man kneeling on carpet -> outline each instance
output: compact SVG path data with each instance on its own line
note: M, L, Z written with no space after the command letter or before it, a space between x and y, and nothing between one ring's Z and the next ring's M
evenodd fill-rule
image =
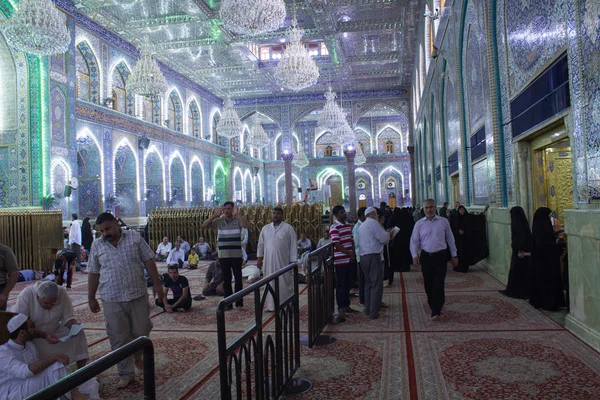
M173 299L166 299L166 304L159 302L159 299L155 300L155 304L169 313L175 312L180 309L184 312L188 311L191 307L192 303L192 299L188 281L186 277L179 274L178 267L177 265L170 265L168 268L168 277L164 280L165 296L165 300L170 288L173 293Z
M39 359L38 353L32 341L35 330L35 324L26 314L17 314L10 319L7 324L7 329L10 335L9 341L0 347L0 365L4 365L0 370L0 396L4 399L23 399L32 395L63 378L70 372L67 366L70 360L66 354L55 354L43 359ZM75 400L87 398L76 388L60 399L71 398Z
M208 270L205 277L205 284L202 293L205 296L223 296L223 283L224 279L219 260L218 259L209 265Z

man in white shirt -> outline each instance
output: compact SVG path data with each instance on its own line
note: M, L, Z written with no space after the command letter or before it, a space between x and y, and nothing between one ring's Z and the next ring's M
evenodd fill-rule
M69 372L66 367L69 363L69 357L64 354L55 354L40 360L35 346L32 341L35 331L35 323L24 314L17 314L10 319L7 324L7 329L10 335L9 341L0 347L0 363L3 367L0 371L0 398L10 400L23 399L36 393L66 376ZM60 399L71 398L75 400L87 398L76 388Z
M80 222L78 220L78 216L75 212L72 215L72 222L69 235L69 240L68 242L71 249L77 256L77 265L81 264L81 245L82 241L81 226Z
M359 301L362 306L365 302L364 294L365 288L365 277L363 272L360 266L360 250L358 240L359 233L359 229L362 224L366 219L365 212L367 208L366 207L362 207L357 210L357 216L359 220L357 221L352 230L356 254L357 265L358 269L359 283Z
M180 242L176 242L175 248L171 250L167 259L167 266L170 266L174 265L180 267L182 267L184 263L185 254L182 248L181 249L181 244Z
M156 261L165 261L169 255L169 254L172 249L172 245L169 241L167 236L165 236L162 241L158 246L156 252L156 258L155 256Z
M364 314L371 319L376 319L380 316L379 309L381 304L383 292L383 282L384 266L382 254L384 245L388 243L390 239L390 233L385 231L380 224L378 220L377 210L373 207L368 207L365 211L366 220L361 224L358 230L359 235L358 240L360 256L360 263L365 279L364 302Z
M263 227L260 234L257 249L257 267L262 268L264 259L265 272L265 276L276 272L286 266L297 261L296 247L297 241L296 233L291 225L282 221L283 217L283 208L275 207L272 213L272 220L273 222ZM294 294L292 270L279 278L279 303L282 303ZM267 306L269 311L275 311L274 300L269 293L267 300Z

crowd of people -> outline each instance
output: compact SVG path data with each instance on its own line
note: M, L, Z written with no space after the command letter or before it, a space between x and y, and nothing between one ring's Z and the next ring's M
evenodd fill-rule
M390 209L384 202L378 207L358 208L356 223L350 225L345 208L339 204L332 208L333 222L316 244L303 232L298 239L293 227L285 221L283 209L275 207L272 213L272 222L262 228L258 241L256 266L247 266L248 223L237 211L234 202L223 203L201 227L214 230L217 234L217 245L214 251L202 236L193 247L180 235L172 244L166 236L154 252L139 233L127 229L112 213L103 213L95 220L95 229L101 236L95 239L89 217L80 224L75 213L72 217L72 225L64 230L68 247L57 253L54 276L31 270L19 270L16 258L9 247L0 244L0 309L5 310L9 294L18 280L40 280L19 293L13 311L18 314L8 321L9 342L0 347L0 362L10 367L0 371L0 388L15 398L25 397L69 374L68 364L75 362L79 369L89 360L86 337L75 315L67 289L71 287L73 271L84 262L81 254L87 254L88 302L91 313L103 312L111 348L115 350L139 336L148 336L153 327L147 286L152 286L154 304L168 313L189 311L194 300L200 300L207 296L229 296L241 290L244 277L251 283L290 264L298 262L304 266L312 250L333 243L336 301L339 316L362 311L369 319L378 319L386 305L382 300L384 287L391 284L395 273L411 271L411 267L420 267L432 320L440 319L445 301L444 285L448 263L452 263L456 271L466 273L481 255L477 250L481 241L476 232L478 220L457 202L451 210L446 202L438 212L433 200L427 199L421 206ZM537 308L555 310L566 306L564 290L567 286L568 269L565 234L551 210L542 206L535 212L532 230L522 207L514 207L510 210L512 255L507 287L501 292L506 296L528 300ZM126 388L143 367L138 354L118 363L118 388ZM200 295L193 297L188 279L179 272L181 268L197 269L201 260L210 260ZM292 273L280 275L277 294L280 305L294 294ZM352 287L357 287L361 310L351 306L350 295ZM277 299L269 293L266 303L267 311L275 311ZM167 273L159 274L156 261L166 261ZM87 398L77 389L71 392L72 398ZM235 304L237 309L245 306L241 297ZM98 293L102 300L102 309L97 300Z

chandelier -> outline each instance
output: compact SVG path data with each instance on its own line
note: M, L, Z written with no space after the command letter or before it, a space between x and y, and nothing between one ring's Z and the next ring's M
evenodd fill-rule
M241 121L237 113L233 108L233 101L229 98L227 98L224 103L224 109L222 115L217 124L216 129L218 134L226 138L230 139L237 136L241 134L243 130L243 126Z
M65 53L71 41L71 36L66 25L66 16L54 6L54 2L47 0L21 0L12 15L2 26L2 30L8 44L15 50L38 56L46 56Z
M143 41L140 48L140 57L133 69L126 82L126 88L129 93L137 94L142 96L151 97L157 97L168 90L168 84L153 55L153 47L150 43L147 35Z
M358 166L358 165L362 165L366 163L367 160L360 146L357 146L356 149L356 153L354 161L354 164Z
M252 122L252 126L249 133L248 146L253 147L257 149L260 149L269 145L270 144L270 140L257 117L253 115Z
M296 91L309 87L315 84L319 77L319 71L317 65L306 49L304 45L301 41L304 31L297 27L297 21L295 15L292 21L292 27L288 31L288 37L290 42L277 66L274 76L277 81L284 87Z
M220 16L226 28L234 32L239 34L252 36L276 30L283 24L286 16L285 4L283 0L247 0L243 1L235 0L223 0L220 9Z
M300 169L302 169L308 166L309 165L309 161L304 152L302 148L300 148L299 152L294 154L294 158L292 162L292 164Z
M356 136L354 132L348 123L344 120L343 124L338 128L334 131L335 139L336 137L336 142L341 144L344 148L352 146L355 146L356 142Z
M347 124L345 116L343 112L340 108L335 101L336 95L334 91L333 93L331 87L329 87L329 91L325 93L326 102L318 119L317 124L320 127L333 131L339 128L345 124Z

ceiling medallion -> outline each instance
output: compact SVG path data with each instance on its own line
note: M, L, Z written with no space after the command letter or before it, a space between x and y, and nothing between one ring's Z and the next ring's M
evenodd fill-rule
M354 161L354 164L358 166L361 165L365 164L367 160L361 148L361 146L357 146L356 149L356 153Z
M168 90L168 85L166 80L153 55L153 47L150 43L147 35L140 46L140 57L134 67L126 82L126 88L128 92L148 97L158 97Z
M56 7L52 1L44 0L21 0L15 7L15 11L11 16L2 26L2 30L8 44L13 49L37 56L46 56L65 53L71 41L71 36L66 25L66 16Z
M304 31L297 27L297 21L295 15L292 21L292 26L288 31L288 37L290 42L287 46L283 55L277 66L274 76L277 81L285 88L297 91L314 85L317 81L319 77L319 70L314 60L310 55L301 41Z
M294 158L292 162L292 164L300 169L302 169L308 166L309 165L309 161L302 148L300 148L299 152L296 154L294 154Z
M270 140L258 118L256 115L252 117L252 125L250 129L248 142L248 146L258 149L262 149L270 144Z
M276 30L283 24L286 16L285 4L283 0L247 0L243 1L235 0L223 0L220 9L220 16L226 28L234 32L239 34L252 36Z
M334 91L333 93L331 87L329 87L329 91L325 93L326 102L318 119L317 124L320 127L330 130L335 134L335 130L342 126L345 122L347 124L345 116L343 112L340 108L335 101L336 95Z
M222 136L229 139L239 136L243 130L243 126L241 121L237 113L233 108L233 101L229 98L227 98L224 103L224 109L222 115L217 124L216 128L218 135Z

